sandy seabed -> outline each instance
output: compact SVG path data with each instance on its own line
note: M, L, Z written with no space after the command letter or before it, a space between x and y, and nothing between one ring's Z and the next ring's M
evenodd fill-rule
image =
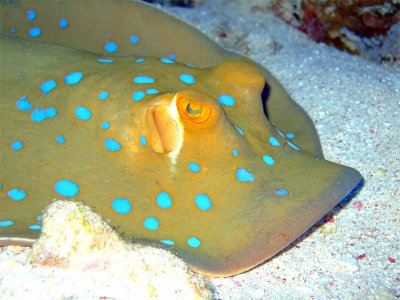
M268 68L278 79L300 105L309 113L319 132L325 157L331 161L350 166L360 171L365 181L362 189L350 202L335 208L333 217L322 225L311 229L293 245L270 261L244 274L229 278L214 279L215 299L393 299L400 298L400 228L399 224L400 202L399 196L400 144L400 66L388 66L380 65L309 40L306 36L265 12L251 10L251 1L236 1L223 0L206 2L196 9L168 8L169 12L188 21L203 32L228 48L246 55ZM58 272L43 270L43 279L34 281L31 276L39 276L29 268L13 267L13 262L25 263L27 248L14 251L3 250L0 254L0 299L15 299L13 295L31 295L34 290L43 290L42 299L61 299L56 292L62 285L69 284L71 293L69 299L97 299L105 283L97 281L86 274L81 277L68 270ZM122 290L124 285L109 278L106 284ZM128 296L117 299L133 299ZM56 280L47 280L48 276ZM84 285L84 289L77 287Z

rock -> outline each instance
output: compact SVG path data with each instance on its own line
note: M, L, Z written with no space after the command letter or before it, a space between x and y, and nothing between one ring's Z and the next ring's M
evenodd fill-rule
M329 276L330 275L324 274L319 274L317 280L315 282L317 286L321 287L325 287L330 285L333 281Z
M343 255L338 261L338 266L343 269L347 271L355 272L360 270L360 266L357 260L353 257L348 255Z
M110 279L124 282L128 281L135 286L135 294L138 299L212 299L209 281L204 277L192 272L183 261L168 251L154 247L137 244L130 244L125 242L95 213L88 207L80 203L72 201L55 201L48 207L43 217L43 227L41 236L34 244L29 257L31 263L52 267L59 267L83 271L106 272Z

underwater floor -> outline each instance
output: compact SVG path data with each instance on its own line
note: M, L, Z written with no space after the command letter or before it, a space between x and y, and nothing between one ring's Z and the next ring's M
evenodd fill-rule
M246 273L231 278L213 279L215 299L393 299L400 297L400 230L399 226L400 200L399 192L400 180L400 66L383 66L314 42L268 13L258 10L252 10L247 1L208 1L195 9L168 8L169 12L190 22L202 31L225 46L246 55L267 67L285 87L296 101L309 113L319 132L325 157L329 160L350 166L360 171L365 180L363 188L350 202L337 208L325 223L308 231L296 243L270 261ZM0 249L0 299L21 299L29 295L47 295L47 299L96 299L103 296L113 299L132 299L132 291L118 279L110 278L105 270L102 274L71 273L69 269L54 271L40 267L33 269L27 265L27 248Z

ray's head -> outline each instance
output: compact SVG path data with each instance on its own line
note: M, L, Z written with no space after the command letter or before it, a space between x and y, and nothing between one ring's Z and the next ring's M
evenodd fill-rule
M165 159L158 169L167 169L170 173L161 175L157 182L170 178L168 187L164 189L173 204L159 213L159 221L175 224L179 227L159 226L153 236L160 239L169 236L177 251L196 271L218 276L225 276L240 273L263 261L286 246L311 226L347 195L360 179L358 171L319 159L295 144L296 138L291 132L282 132L268 120L265 110L265 92L268 86L263 77L254 66L243 61L228 61L217 67L198 72L190 89L184 89L160 94L148 101L145 122L148 131L149 145L155 155Z

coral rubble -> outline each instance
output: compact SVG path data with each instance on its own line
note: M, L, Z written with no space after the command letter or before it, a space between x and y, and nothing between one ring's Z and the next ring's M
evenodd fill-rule
M400 1L366 0L326 0L322 1L312 0L287 0L283 1L275 1L269 6L276 15L305 33L311 38L319 42L323 42L379 62L384 61L398 62L400 59L400 28L399 23Z

